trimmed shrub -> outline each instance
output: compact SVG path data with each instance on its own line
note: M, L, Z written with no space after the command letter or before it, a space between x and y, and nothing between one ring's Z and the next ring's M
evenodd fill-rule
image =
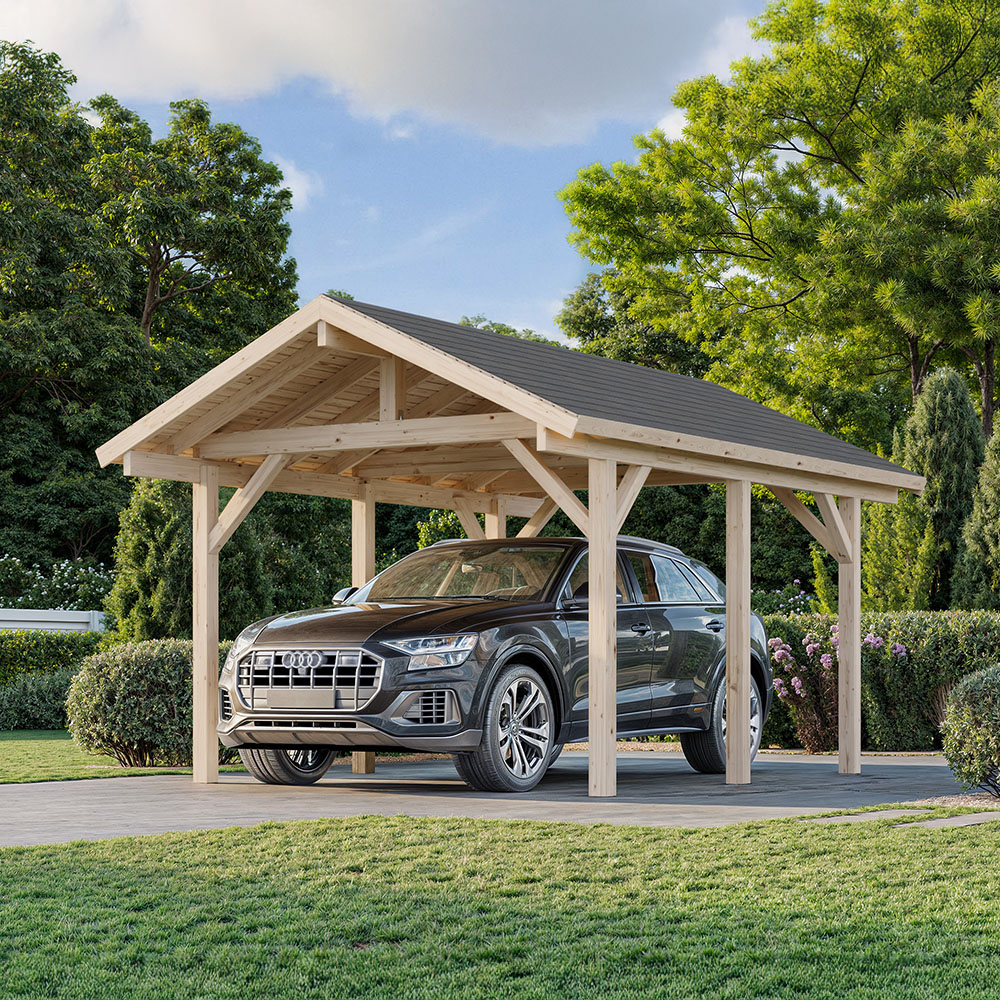
M89 632L57 632L38 630L0 630L0 689L25 674L29 674L64 670L74 668L87 656L97 651L106 640L103 633Z
M67 610L99 610L112 585L113 577L111 570L91 559L63 560L44 565L35 564L29 565L12 555L0 555L0 606L10 608L60 609Z
M788 706L777 697L773 697L770 712L763 731L761 744L762 748L785 748L798 747L800 743Z
M191 640L165 639L123 644L86 658L71 682L67 703L68 728L81 747L89 753L111 755L125 767L182 766L191 764L192 704L192 644ZM220 644L220 668L230 644ZM232 752L227 752L222 759L232 758Z
M23 674L4 687L0 687L0 731L22 729L35 729L54 730L65 729L67 724L66 703L69 687L76 669L61 669L42 673Z
M959 682L949 696L943 728L943 742L945 754L956 777L967 788L980 788L1000 798L1000 666L993 666L970 675Z
M867 614L862 616L862 690L863 746L876 751L925 751L940 748L940 729L948 693L961 678L996 663L1000 647L1000 614L991 612L944 611ZM821 615L765 616L767 634L783 641L799 669L807 669L805 653L807 635L828 636L836 618ZM786 663L773 663L776 681L782 681L788 691L793 676L807 682L800 672L784 670ZM827 720L831 734L832 746L836 746L836 705ZM836 648L831 641L829 649L814 650L815 654L831 653L836 680Z

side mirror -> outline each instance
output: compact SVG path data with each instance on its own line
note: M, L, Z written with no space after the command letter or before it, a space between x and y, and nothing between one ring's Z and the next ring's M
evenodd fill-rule
M353 586L349 586L341 589L334 595L333 600L334 603L342 603L352 596L359 588Z

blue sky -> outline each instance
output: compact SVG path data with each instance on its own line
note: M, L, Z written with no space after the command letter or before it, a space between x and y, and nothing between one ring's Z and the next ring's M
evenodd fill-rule
M569 224L556 194L584 165L633 157L632 135L661 123L672 133L681 125L669 99L677 82L705 71L723 74L732 60L758 49L744 23L763 8L763 0L288 0L279 6L262 0L173 0L169 5L127 0L2 0L0 38L27 39L59 53L80 79L74 95L82 101L107 90L161 129L171 100L193 95L208 99L216 119L238 121L282 167L294 195L292 252L298 263L302 302L334 286L361 299L451 320L475 313L551 335L560 302L586 275L589 266L568 243Z

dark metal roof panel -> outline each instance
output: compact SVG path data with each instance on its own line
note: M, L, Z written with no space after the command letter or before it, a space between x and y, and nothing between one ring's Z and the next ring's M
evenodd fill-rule
M712 382L413 314L366 303L337 299L340 303L579 415L861 466L889 472L907 472L895 464Z

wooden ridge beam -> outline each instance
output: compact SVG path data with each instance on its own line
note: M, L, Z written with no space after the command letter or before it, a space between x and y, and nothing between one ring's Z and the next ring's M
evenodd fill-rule
M334 350L344 353L380 358L389 357L389 353L325 321L320 319L316 325L317 343L320 347Z
M504 445L538 484L560 507L585 535L589 533L590 516L588 510L568 486L548 467L544 464L536 453L519 439L511 438L503 441Z
M418 419L318 425L247 431L213 435L200 446L200 456L207 458L236 458L256 455L335 452L369 448L383 448L470 443L501 440L533 433L535 424L513 413L495 413L470 416L438 417Z

